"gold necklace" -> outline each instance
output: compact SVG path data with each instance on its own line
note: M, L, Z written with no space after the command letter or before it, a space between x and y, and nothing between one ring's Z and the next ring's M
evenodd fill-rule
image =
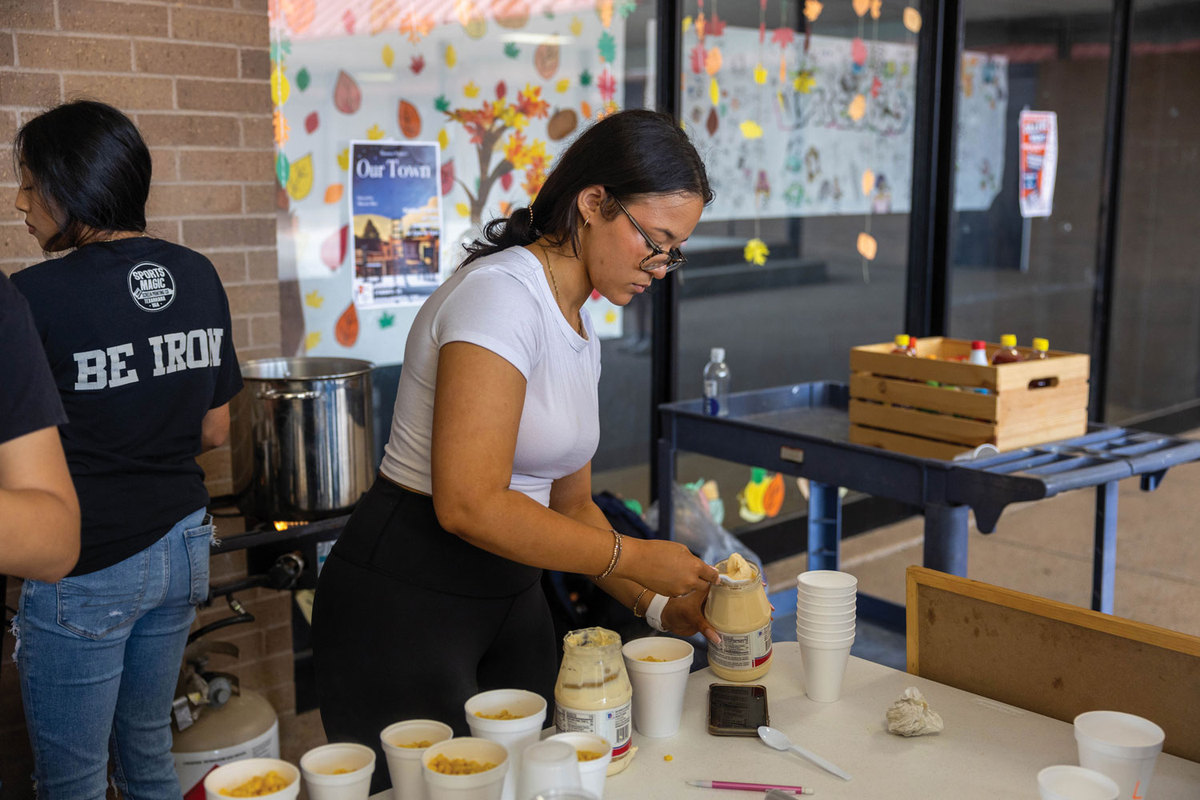
M538 246L542 251L545 258L547 271L550 277L553 293L557 304L562 312L561 300L552 266L549 252L545 246L539 241ZM574 327L580 336L584 336L581 317L578 323Z

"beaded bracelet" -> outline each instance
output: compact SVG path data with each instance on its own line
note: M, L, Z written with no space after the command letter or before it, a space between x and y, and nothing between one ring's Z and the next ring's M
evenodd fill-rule
M632 605L632 611L635 618L642 618L645 616L645 612L638 614L638 607L643 597L648 590L645 586L636 597Z
M611 559L606 569L600 574L595 577L599 580L606 579L612 574L618 563L622 552L622 535L613 529L610 529L613 535L613 547Z

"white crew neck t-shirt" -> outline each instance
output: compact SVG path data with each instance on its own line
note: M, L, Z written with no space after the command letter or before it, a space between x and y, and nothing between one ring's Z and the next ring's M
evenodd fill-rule
M380 469L387 478L416 490L431 494L431 435L439 348L450 342L469 342L488 349L514 365L527 380L526 395L518 433L510 488L548 506L552 482L584 467L594 455L599 439L598 384L600 373L600 347L587 309L580 311L586 338L579 336L560 312L539 260L523 247L514 247L459 268L426 301L416 317L408 337L389 438ZM489 413L484 406L477 413Z

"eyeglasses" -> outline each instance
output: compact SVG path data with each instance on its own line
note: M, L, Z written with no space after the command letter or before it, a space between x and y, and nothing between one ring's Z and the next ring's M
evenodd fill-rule
M678 248L664 250L649 236L616 196L612 195L613 199L637 231L642 237L652 253L640 262L639 267L642 271L650 272L662 270L664 275L677 269L686 262L686 258Z

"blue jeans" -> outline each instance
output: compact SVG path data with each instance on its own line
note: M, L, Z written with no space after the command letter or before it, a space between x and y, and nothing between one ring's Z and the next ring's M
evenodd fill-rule
M115 781L123 796L132 800L180 799L182 793L171 755L170 709L188 633L197 605L208 597L209 551L214 531L202 508L184 518L156 543L110 568L53 583L25 580L17 620L17 660L25 713L35 761L35 780L39 800L103 800L106 794L108 761L111 754Z

